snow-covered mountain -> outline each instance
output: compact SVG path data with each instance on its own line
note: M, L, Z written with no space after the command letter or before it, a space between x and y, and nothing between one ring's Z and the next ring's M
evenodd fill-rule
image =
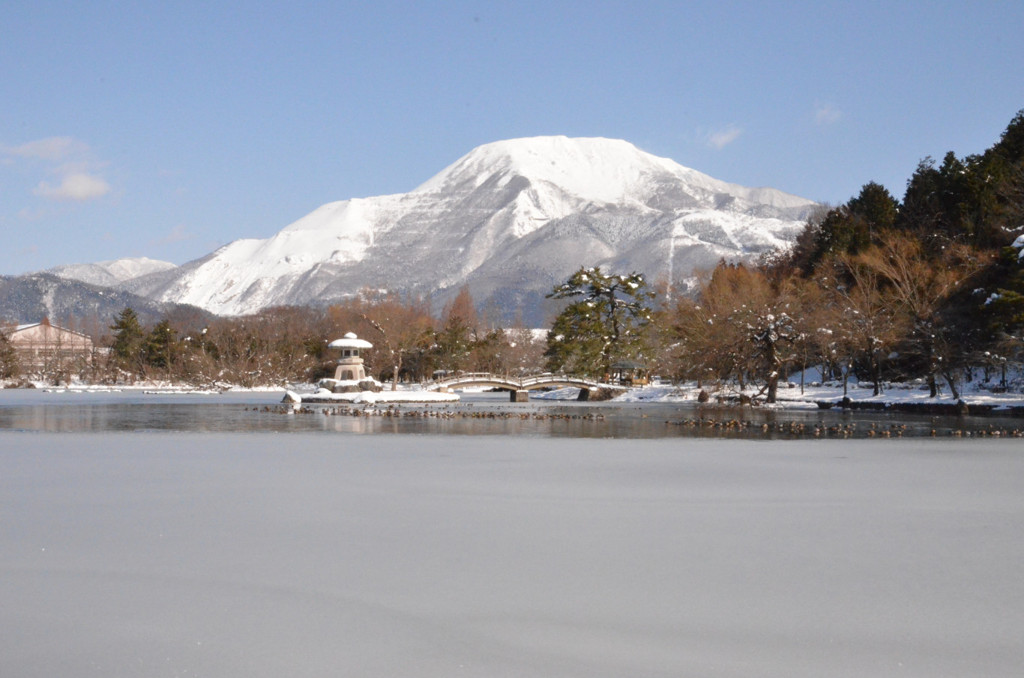
M647 153L624 141L598 138L538 137L497 142L478 147L410 193L328 203L269 238L239 240L184 266L134 279L122 287L156 299L195 305L219 314L238 315L282 304L323 304L349 296L364 288L406 290L431 296L437 308L467 283L478 304L495 304L511 315L520 306L528 313L554 285L583 264L620 272L641 271L650 279L680 279L723 258L743 258L792 243L816 203L768 188L748 188L724 182Z
M165 272L178 268L175 264L168 262L155 260L144 257L128 258L84 264L71 264L54 267L45 272L67 280L74 280L94 285L113 287L138 277L158 272Z

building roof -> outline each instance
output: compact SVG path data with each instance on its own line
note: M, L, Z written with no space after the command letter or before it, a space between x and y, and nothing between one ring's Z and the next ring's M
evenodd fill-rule
M86 334L51 324L48 320L44 318L43 322L19 325L6 333L8 338L15 348L21 350L46 350L57 348L68 350L90 350L94 347L92 339Z
M638 362L630 360L623 360L615 363L610 366L613 369L625 370L626 369L646 369L647 366Z
M18 333L23 333L40 327L40 332L55 332L59 334L70 334L91 341L91 337L81 332L74 330L51 324L47 318L42 321L34 323L21 324L14 327L9 333L9 338Z

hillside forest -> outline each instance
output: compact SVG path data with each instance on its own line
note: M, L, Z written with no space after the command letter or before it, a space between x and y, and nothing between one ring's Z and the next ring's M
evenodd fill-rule
M329 308L273 308L251 316L224 318L180 310L145 328L130 307L113 319L52 319L55 323L88 333L99 341L92 355L60 359L26 370L0 327L0 378L10 381L22 377L62 384L74 379L95 383L119 383L143 379L195 384L277 385L328 376L334 368L326 343L351 331L375 344L365 355L369 372L379 379L424 380L439 372L480 371L518 375L552 370L602 378L616 361L633 360L666 379L692 381L702 386L753 387L768 401L774 401L779 383L814 366L823 379L871 383L877 394L889 382L920 379L934 395L946 388L955 398L965 383L982 380L995 389L1011 387L1006 376L1019 373L1024 359L1024 109L987 151L960 158L950 151L939 161L927 156L916 166L900 199L879 183L869 182L843 205L823 207L811 217L791 250L770 253L754 263L722 262L686 281L646 281L641 272L615 276L585 265L550 293L552 324L546 338L525 328L499 329L486 309L477 309L468 287L437 314L422 298L385 291L365 291Z

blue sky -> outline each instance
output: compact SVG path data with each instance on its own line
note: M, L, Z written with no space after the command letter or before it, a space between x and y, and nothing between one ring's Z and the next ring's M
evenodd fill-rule
M773 187L819 201L842 203L872 179L885 185L899 199L918 160L952 150L962 157L990 147L1024 103L1024 2L530 2L81 2L4 2L0 27L0 274L24 273L60 264L142 256L182 263L241 237L267 237L327 201L409 191L479 144L503 139L554 134L618 138L728 182Z

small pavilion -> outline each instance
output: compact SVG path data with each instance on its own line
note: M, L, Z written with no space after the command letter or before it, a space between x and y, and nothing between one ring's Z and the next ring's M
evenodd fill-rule
M644 385L648 383L649 379L648 375L649 371L647 366L641 363L631 360L622 360L611 365L611 382L627 386L634 385Z
M372 343L358 338L356 334L350 332L345 334L343 338L332 341L328 344L328 348L341 350L341 352L334 378L339 381L361 381L366 379L365 371L362 357L360 355L360 350L372 348Z

